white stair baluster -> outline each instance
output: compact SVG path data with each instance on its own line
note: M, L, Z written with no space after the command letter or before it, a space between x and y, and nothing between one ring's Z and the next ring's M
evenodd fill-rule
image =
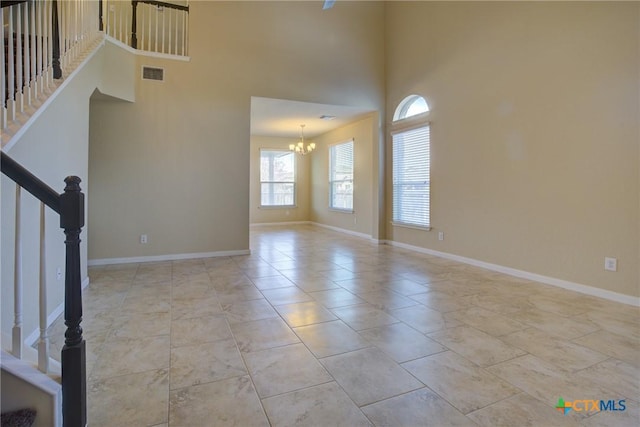
M46 242L45 237L46 233L45 226L45 204L40 202L40 263L39 286L39 317L40 335L38 343L38 369L46 374L49 370L49 338L47 330L47 300L46 277Z
M16 185L15 227L14 265L14 325L12 331L12 353L16 358L21 359L22 355L22 295L23 289L22 266L22 247L21 224L21 187Z

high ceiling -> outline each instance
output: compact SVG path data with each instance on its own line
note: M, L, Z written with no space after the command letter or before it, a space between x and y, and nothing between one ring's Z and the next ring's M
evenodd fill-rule
M252 97L251 104L251 135L260 136L274 136L292 138L300 136L300 125L305 124L304 135L311 138L342 126L372 111L366 109L354 107L321 104L260 97ZM322 115L336 117L331 120L321 119Z

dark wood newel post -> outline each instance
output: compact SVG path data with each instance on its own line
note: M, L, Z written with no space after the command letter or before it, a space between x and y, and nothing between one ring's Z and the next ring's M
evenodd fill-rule
M64 229L66 250L65 273L65 324L67 328L65 335L65 344L62 350L62 359L63 427L83 427L87 425L86 408L86 345L83 338L81 325L82 317L82 301L80 255L80 236L81 230L84 225L84 195L81 191L80 186L81 179L75 176L65 178L66 187L60 197L60 226Z
M131 47L135 49L137 49L137 9L138 1L136 0L132 0L132 21L131 32L132 30L131 39Z
M60 63L60 39L59 28L58 9L57 0L52 0L52 45L53 43L52 52L52 57L53 79L59 79L62 77L62 73Z
M104 30L103 19L103 0L99 0L98 5L99 3L99 31L103 31Z

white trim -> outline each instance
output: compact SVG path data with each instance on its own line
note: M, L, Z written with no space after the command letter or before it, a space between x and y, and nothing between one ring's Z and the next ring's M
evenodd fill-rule
M51 326L54 321L64 312L64 300L47 316L47 328ZM39 328L37 328L30 334L24 340L24 344L30 347L36 343L39 338L40 334ZM81 282L81 289L85 289L89 284L90 280L88 276Z
M281 222L259 223L252 223L251 222L250 227L271 226L277 226L298 225L309 225L314 224L310 221L283 221Z
M354 236L362 238L369 240L374 240L370 235L363 233L337 227L319 223L315 222L311 222L311 224L317 226L335 231Z
M246 250L216 251L217 252L194 253L172 254L153 256L148 256L121 258L112 258L88 260L87 266L97 266L115 264L142 263L148 262L169 261L191 259L209 258L242 255L248 255L252 252L247 248Z
M509 275L534 281L601 298L629 305L640 307L640 298L594 287L534 273L499 265L457 255L425 248L415 246L390 240L386 240L386 244L426 254L444 258L487 269Z
M409 224L400 222L392 221L391 220L391 225L395 227L399 227L403 228L412 229L423 231L431 231L432 227L430 226L422 226Z
M191 59L190 56L184 56L153 52L139 50L135 49L124 43L116 39L109 35L105 34L105 39L115 45L124 49L133 54L140 56L159 58L164 59L177 60L186 62L190 62Z

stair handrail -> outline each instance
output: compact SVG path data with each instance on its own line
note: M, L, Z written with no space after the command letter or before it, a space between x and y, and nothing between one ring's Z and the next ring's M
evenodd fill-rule
M67 176L64 181L66 185L63 193L59 194L4 152L1 152L0 170L4 174L60 215L60 227L64 229L66 250L65 259L65 302L64 317L67 328L65 335L65 344L61 353L62 381L62 410L64 427L83 427L87 425L86 386L86 344L83 338L81 325L82 317L82 302L80 256L80 235L84 222L84 196L80 187L81 178L74 176Z
M131 44L131 48L137 49L137 9L138 3L142 3L152 5L159 7L164 7L189 13L189 6L174 4L161 1L151 0L132 0L132 9Z

